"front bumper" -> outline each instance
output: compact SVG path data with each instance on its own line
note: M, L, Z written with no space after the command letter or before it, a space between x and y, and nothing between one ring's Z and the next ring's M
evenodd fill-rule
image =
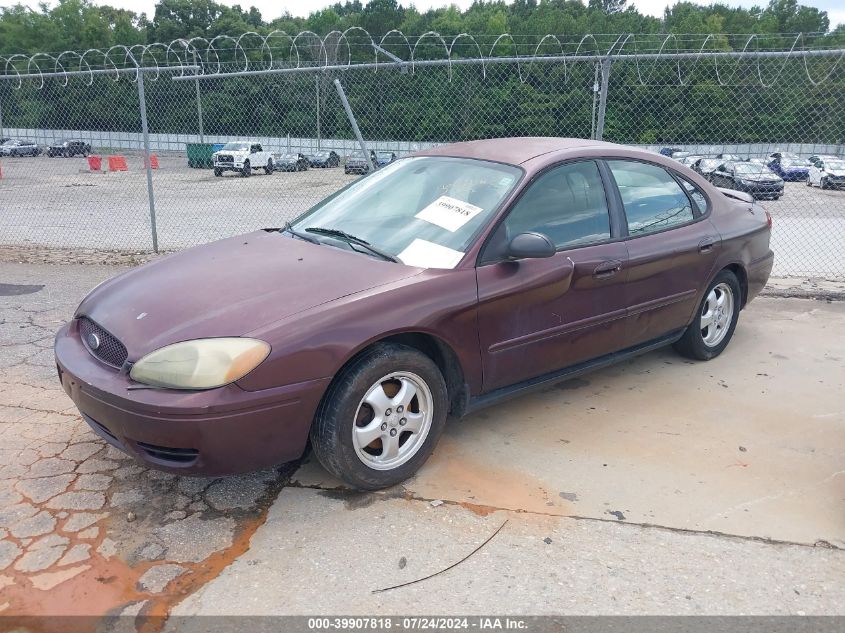
M760 183L747 182L740 184L738 183L736 187L739 190L750 194L756 198L779 197L783 195L784 187L783 182L773 183Z
M241 171L244 165L243 162L220 162L222 163L214 162L214 168L225 171Z
M296 459L302 455L315 410L331 378L321 379L254 392L247 391L234 384L206 391L183 391L148 388L129 390L129 386L140 386L123 373L102 363L90 354L80 338L75 319L58 331L55 341L56 364L62 386L93 430L111 445L154 468L180 474L221 476L263 469Z

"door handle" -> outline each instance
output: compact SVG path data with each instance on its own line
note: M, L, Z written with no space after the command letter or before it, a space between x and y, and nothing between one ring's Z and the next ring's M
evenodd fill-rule
M699 253L704 254L711 252L716 242L715 238L711 237L704 237L699 243L698 247Z
M609 260L600 264L594 269L593 276L598 279L608 278L614 275L622 269L622 261L618 260Z

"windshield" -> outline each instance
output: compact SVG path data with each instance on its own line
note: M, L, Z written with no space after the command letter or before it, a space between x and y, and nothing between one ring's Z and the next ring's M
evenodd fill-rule
M739 156L732 154L722 154L721 157L722 160L738 161L740 160Z
M290 159L294 160L298 159L298 154L292 153L287 153L282 156L282 158L286 159Z
M734 165L734 167L737 174L748 175L773 175L773 172L764 165L749 163L741 163Z
M795 154L791 153L784 152L782 153L781 153L780 157L782 161L786 160L793 161L799 161L801 160L799 156Z
M2 144L6 146L16 145L19 143L15 140L9 140Z
M312 155L315 157L318 158L326 158L329 156L329 152L318 152Z
M845 170L845 161L841 160L829 160L824 162L825 169L830 170Z
M228 142L223 146L222 150L235 151L248 151L250 146L249 143L243 142Z
M413 157L394 162L368 176L358 180L323 201L292 223L293 229L302 233L314 227L340 230L368 242L375 247L397 257L406 264L428 268L454 268L463 256L478 230L486 224L507 194L514 188L522 173L518 167L471 159L440 157Z
M808 162L798 158L782 158L781 161L781 165L786 168L797 167L805 167Z
M349 158L354 159L364 159L364 154L361 152L354 152L349 155Z

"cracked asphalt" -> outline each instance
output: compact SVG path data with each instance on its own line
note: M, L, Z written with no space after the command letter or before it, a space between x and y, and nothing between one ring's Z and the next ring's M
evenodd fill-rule
M148 470L105 443L88 428L58 384L52 350L53 333L72 313L82 296L96 284L118 272L118 268L102 266L0 264L0 524L0 615L115 615L127 609L136 613L165 614L173 604L210 578L242 551L289 473L283 468L226 479L187 478Z
M0 615L387 614L843 614L845 602L845 336L845 303L761 297L749 307L726 354L711 363L688 363L666 349L449 424L437 452L417 477L392 490L370 494L349 492L312 462L226 479L182 478L145 469L98 439L82 420L58 384L52 352L53 334L90 288L122 269L104 265L0 263ZM439 572L468 554L506 521L504 528L484 548L456 567L423 582L378 594L373 591ZM167 630L191 630L189 620L172 618Z

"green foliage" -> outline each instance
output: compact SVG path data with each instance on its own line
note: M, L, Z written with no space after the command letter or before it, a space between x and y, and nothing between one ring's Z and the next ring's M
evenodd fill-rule
M393 0L345 0L301 18L286 14L267 22L255 8L229 7L211 0L159 0L152 16L92 4L89 0L59 0L56 5L39 4L37 11L21 4L0 10L0 55L78 50L189 38L282 30L293 35L306 29L322 35L356 26L365 28L377 38L394 28L416 36L434 30L448 40L461 33L472 33L486 56L499 34L510 33L514 38L499 40L493 55L532 54L545 33L556 34L537 49L541 56L573 51L586 33L635 33L639 50L659 48L669 32L679 36L667 43L667 51L698 51L705 38L684 33L712 34L706 50L742 49L749 39L729 34L758 34L753 47L788 48L794 40L777 34L803 32L805 45L845 46L845 25L830 32L828 14L792 0L771 0L766 8L746 8L678 2L659 19L643 15L623 0L477 0L463 12L454 5L422 12ZM683 70L695 80L679 83L676 65L622 62L613 64L604 138L630 143L795 141L838 142L845 136L841 68L834 79L815 86L806 73L822 79L830 70L830 59L791 62L774 88L762 87L754 64L720 63L718 78L711 63L688 63ZM521 67L488 64L484 80L479 66L453 66L451 80L446 68L418 68L413 75L389 71L350 71L340 74L363 132L372 138L438 142L496 136L534 134L589 137L594 119L594 69L591 64L549 65L523 63ZM218 80L201 83L205 133L314 137L316 125L316 94L320 100L320 129L322 137L348 137L352 135L329 76L300 75ZM8 82L0 82L0 102L6 127L139 131L137 88L130 78L97 77L90 87L84 79L46 82L42 91L27 83L18 91ZM193 133L197 131L195 84L162 79L147 83L148 113L152 132ZM444 58L443 43L429 36L416 49L416 59ZM374 53L354 31L350 36L352 61L372 61ZM453 51L453 57L478 57L478 50L469 38L461 38ZM304 60L317 60L321 49L305 37L297 42ZM386 40L386 49L408 60L409 49L400 36ZM275 59L287 59L289 40L273 41ZM607 49L613 43L582 42L581 53ZM254 44L248 58L259 66L267 52ZM220 53L221 61L242 63L231 51Z

